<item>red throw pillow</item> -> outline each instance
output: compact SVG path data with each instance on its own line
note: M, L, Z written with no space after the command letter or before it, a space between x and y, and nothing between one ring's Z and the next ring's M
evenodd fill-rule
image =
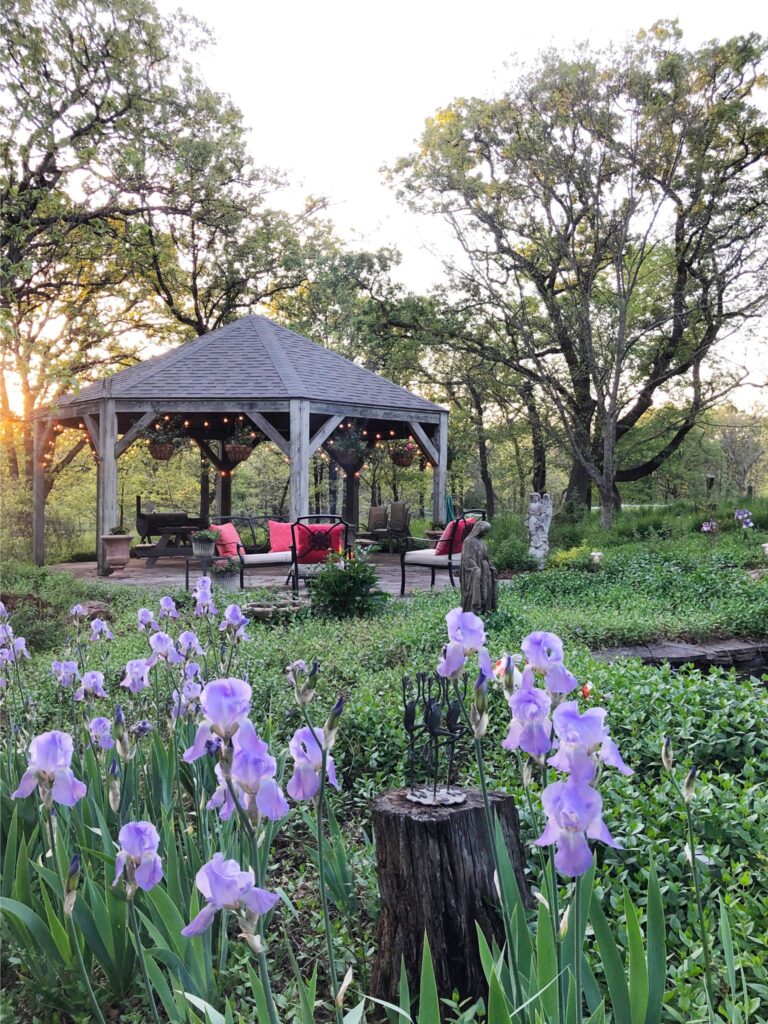
M311 564L324 562L331 551L339 553L342 551L342 540L345 528L343 524L337 524L332 527L328 524L307 524L299 523L295 528L298 561L303 564Z
M292 539L291 524L276 521L268 520L269 537L270 551L277 552L283 552L290 551L292 547Z
M221 524L211 524L210 529L219 532L220 538L216 543L217 554L223 556L232 557L236 557L238 553L238 547L241 543L240 537L236 529L232 523L225 523Z
M446 526L435 548L436 555L442 555L455 554L460 552L465 538L472 529L477 520L473 518L453 521Z

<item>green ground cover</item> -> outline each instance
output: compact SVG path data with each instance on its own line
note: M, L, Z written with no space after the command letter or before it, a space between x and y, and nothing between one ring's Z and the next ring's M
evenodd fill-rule
M666 637L765 636L768 631L768 578L751 579L744 567L757 564L763 532L747 537L723 534L715 543L693 534L607 546L603 567L595 574L578 555L543 573L518 575L502 584L499 611L487 621L492 656L518 649L522 637L533 629L549 629L564 638L569 668L593 689L585 702L608 708L612 736L636 773L628 778L608 772L601 783L607 824L625 845L619 852L599 846L598 885L613 909L620 943L625 943L621 884L642 907L650 862L656 862L667 912L669 976L663 1020L684 1022L703 1019L702 957L690 887L683 812L659 755L664 736L671 736L681 771L695 764L699 771L695 809L698 860L704 875L707 915L720 981L725 986L723 953L715 936L718 899L727 905L754 1022L767 1020L768 985L763 953L768 943L768 865L763 834L768 805L767 689L757 680L740 680L728 673L671 672L628 661L609 666L591 658L588 648ZM355 966L355 987L362 992L375 946L377 898L369 817L372 796L403 781L402 676L434 666L445 635L444 617L455 597L447 592L389 604L370 621L324 619L307 615L285 626L251 625L249 641L240 648L240 670L252 683L260 728L280 750L301 721L282 670L297 657L322 663L316 702L326 710L341 691L348 697L335 752L342 788L332 805L341 824L340 861L350 865L350 886L331 890L340 959ZM147 638L135 626L138 607L156 608L159 592L75 582L63 575L19 566L4 573L3 589L17 634L25 635L34 654L25 669L36 733L68 721L69 706L50 680L51 659L63 656L67 610L74 602L96 597L110 602L114 634L106 674L110 708L118 692L129 721L156 715L153 704L116 688L127 660L147 655ZM309 826L301 814L290 814L275 846L273 884L282 886L291 905L271 943L275 991L286 1020L296 1019L298 997L288 952L289 946L306 978L318 964L323 985L323 938ZM54 982L42 989L20 950L6 940L3 955L7 989L4 1020L38 1020L90 1020L85 993L73 974L65 992ZM491 692L487 755L490 784L516 794L526 841L541 831L535 775L533 816L524 799L516 760L499 746L510 721L503 693ZM230 995L243 1012L252 1004L246 966L250 955L242 943L230 943L226 969L217 974L217 997ZM146 1020L140 985L133 985L121 1001L121 1021ZM13 812L7 777L2 782L3 839ZM459 767L463 777L476 782L474 762L467 756ZM115 999L97 970L95 976L105 1006ZM191 614L190 595L176 594L183 617Z

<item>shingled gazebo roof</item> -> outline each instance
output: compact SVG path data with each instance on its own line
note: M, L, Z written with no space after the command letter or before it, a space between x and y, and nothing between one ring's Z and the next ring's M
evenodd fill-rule
M410 411L415 414L441 412L441 407L409 391L263 316L249 315L229 325L84 387L80 392L60 398L55 405L62 414L70 407L107 398L156 400L205 399L215 400L308 398L313 400Z

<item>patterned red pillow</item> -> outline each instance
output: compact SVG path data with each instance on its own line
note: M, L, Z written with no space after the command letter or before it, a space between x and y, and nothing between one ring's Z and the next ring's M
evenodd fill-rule
M435 551L437 555L447 555L450 553L455 554L460 552L465 538L472 529L477 520L473 518L469 518L461 520L455 520L447 525L436 545Z
M344 531L344 524L319 524L313 523L309 524L299 523L295 527L298 561L302 564L311 564L324 562L331 551L340 553L342 549L342 542Z

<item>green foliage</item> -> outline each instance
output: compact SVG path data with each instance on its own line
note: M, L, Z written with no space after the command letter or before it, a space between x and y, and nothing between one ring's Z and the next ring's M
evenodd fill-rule
M492 522L492 527L486 539L493 564L499 570L534 570L538 568L537 562L528 555L529 542L526 531L519 517L508 514L495 516Z
M352 557L342 558L331 556L311 580L311 598L313 611L328 618L367 617L379 611L388 599L388 595L377 589L377 579L376 570L360 549L355 549Z

